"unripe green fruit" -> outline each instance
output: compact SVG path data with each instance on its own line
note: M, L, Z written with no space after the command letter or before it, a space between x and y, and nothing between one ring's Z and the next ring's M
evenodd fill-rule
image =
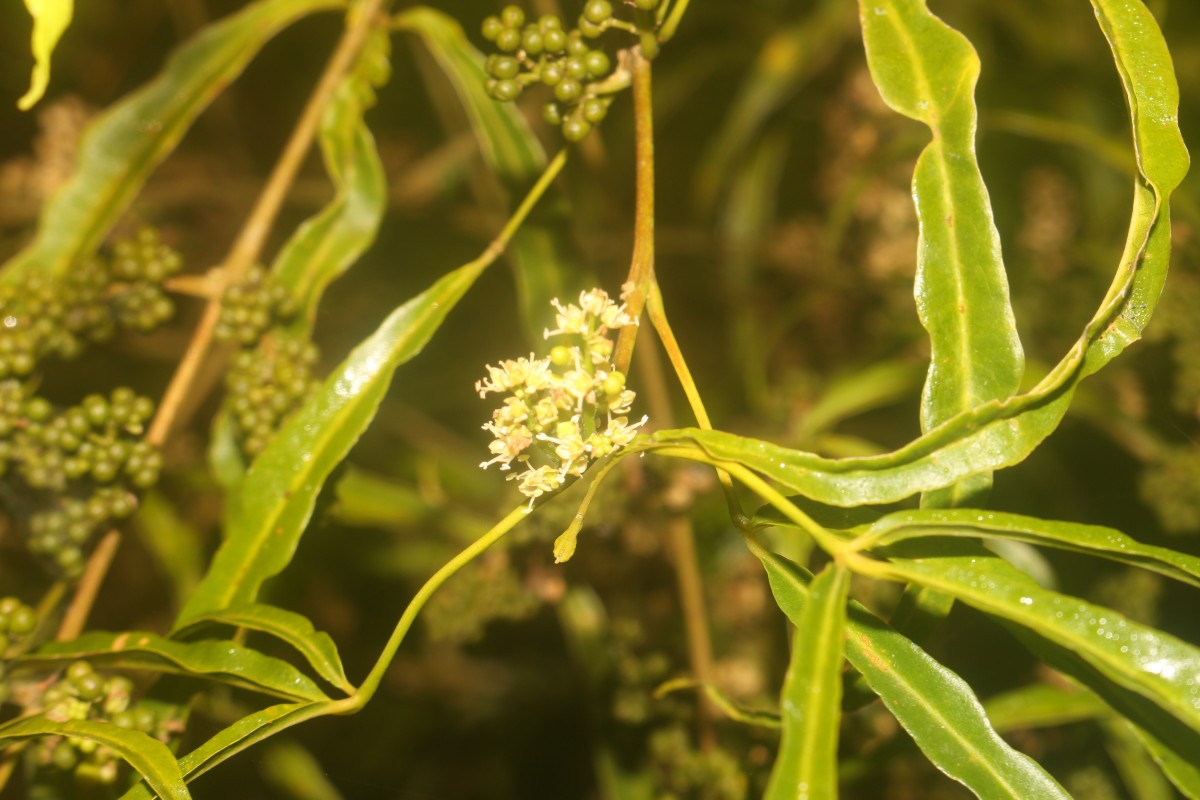
M562 129L563 135L568 141L577 142L586 137L591 130L591 124L585 120L575 116L571 116L563 122Z
M597 124L605 118L608 108L608 102L595 98L590 98L582 104L581 111L584 119L593 124Z
M564 77L564 70L561 62L551 62L545 64L541 70L541 79L544 84L552 87L557 85Z
M564 68L567 76L578 80L582 80L587 77L588 71L583 58L576 56L565 59Z
M499 18L495 16L488 16L483 21L481 28L481 32L484 38L489 41L495 41L505 27Z
M537 24L540 31L544 34L554 30L562 30L562 21L557 15L547 14L540 17Z
M508 52L515 52L521 47L521 34L519 30L512 28L507 28L498 35L496 41L496 45L501 51Z
M586 5L583 12L583 17L588 21L598 25L611 18L613 12L613 8L609 0L590 0Z
M512 101L516 99L521 95L522 87L518 81L511 79L498 80L493 91L493 96L497 99L503 101Z
M559 126L562 122L562 110L559 104L555 102L547 102L543 107L543 118L546 123L552 126Z
M516 58L509 56L496 56L490 60L490 74L497 79L508 79L515 78L520 70L520 63Z
M574 31L567 36L566 49L569 55L580 56L584 55L591 49L579 31Z
M547 30L543 34L543 45L546 52L557 54L562 53L566 48L568 40L567 35L561 29L556 28Z
M599 78L604 76L608 73L611 66L610 60L607 54L600 50L592 50L583 57L583 62L587 72L592 78Z
M580 18L578 30L581 35L589 39L595 39L601 36L604 31L604 26L591 22L585 18Z
M569 365L572 361L572 352L570 347L559 345L551 349L550 358L552 364L559 367L564 367Z
M536 56L542 53L544 48L544 40L542 34L535 28L527 28L522 36L521 46L524 51L531 56Z
M578 80L571 78L566 78L557 85L554 90L555 97L561 102L566 103L570 103L578 99L582 93L582 85Z
M521 8L515 5L509 5L502 10L500 18L503 24L510 29L520 28L525 22L525 13Z

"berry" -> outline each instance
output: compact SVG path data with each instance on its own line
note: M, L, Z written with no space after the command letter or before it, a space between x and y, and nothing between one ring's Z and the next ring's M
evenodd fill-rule
M529 56L536 56L542 53L544 48L544 39L542 34L536 27L531 27L526 29L522 36L521 47Z
M515 52L521 47L521 34L519 30L512 28L506 28L496 37L496 45L499 50L506 52Z
M554 54L561 54L566 48L568 40L567 35L559 28L555 28L544 31L543 35L543 46L545 51Z
M583 63L589 76L593 78L599 78L604 76L610 71L611 64L610 60L606 53L600 50L590 50L583 58Z
M578 80L571 78L566 78L557 84L554 89L555 97L561 102L566 103L570 103L578 99L582 93L582 85Z
M494 88L492 94L496 99L504 101L512 101L517 99L521 95L522 87L518 81L511 79L498 80Z
M581 112L584 119L593 124L597 124L605 118L608 108L608 102L597 98L590 98L582 103Z
M562 129L563 135L568 141L575 142L580 141L587 136L591 129L591 123L578 117L572 116L567 119L563 122Z
M543 107L543 118L546 123L553 126L557 126L561 125L563 119L561 106L555 102L547 102Z
M495 41L500 34L505 28L504 24L497 16L487 16L484 20L481 26L481 32L484 38L489 41Z
M505 26L511 29L519 28L525 24L525 13L520 7L513 5L509 5L502 10L501 15L501 20Z
M497 79L506 79L515 78L520 70L520 64L515 57L508 56L500 56L490 60L491 64L490 74Z
M543 66L541 70L541 79L544 84L552 87L557 85L564 77L563 65L559 62L552 62Z
M583 14L583 18L590 22L598 25L606 21L613 16L613 8L609 0L589 0L584 9Z

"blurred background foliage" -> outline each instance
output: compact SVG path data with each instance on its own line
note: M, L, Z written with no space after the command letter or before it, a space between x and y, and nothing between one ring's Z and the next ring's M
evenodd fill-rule
M641 460L596 501L575 560L555 567L549 545L574 510L569 499L545 508L508 547L475 563L435 598L416 641L405 645L380 694L357 720L323 719L200 778L199 798L735 798L759 794L776 745L774 735L719 720L710 738L688 692L654 698L655 686L690 669L667 533L682 516L694 524L711 617L716 682L727 695L750 706L771 706L787 663L786 624L771 602L758 564L732 532L709 473ZM885 451L914 438L927 344L911 300L916 231L908 181L925 129L886 110L870 82L851 0L694 3L678 36L655 63L659 277L673 323L717 427L837 456ZM979 158L993 201L1032 380L1071 343L1104 291L1123 244L1132 169L1125 101L1087 2L930 0L930 7L969 37L981 55ZM292 567L271 586L272 601L301 611L337 639L352 678L364 673L416 585L518 499L511 486L476 466L485 455L487 406L470 388L485 364L540 345L524 339L511 272L496 268L469 294L422 356L400 372L383 410L335 485ZM1024 465L998 474L990 505L1018 513L1114 526L1148 542L1200 554L1200 179L1193 174L1174 195L1174 261L1163 301L1142 345L1084 385L1067 421ZM376 247L326 297L316 332L330 366L396 305L480 251L506 215L449 86L416 38L398 35L393 78L368 116L387 169L391 204ZM77 139L89 116L150 78L174 44L240 4L228 0L99 0L80 4L57 53L49 97L29 115L14 108L28 77L28 21L19 2L0 5L0 257L28 238L42 204L69 172ZM124 225L154 224L199 273L224 255L339 31L334 18L316 16L283 33L216 103L149 183ZM215 546L221 499L203 456L214 400L206 399L195 424L168 444L165 488L119 556L93 623L109 629L161 629L199 567L196 554L157 550L155 530L187 529L205 553ZM633 200L632 115L624 97L570 163L554 198L569 282L616 289L628 266ZM1195 597L1155 575L1030 548L1013 553L1043 580L1196 642ZM845 796L892 799L965 797L965 790L936 774L877 702L845 717ZM928 645L934 656L964 676L984 699L1047 677L999 629L958 607ZM141 393L160 394L200 309L184 298L176 325L151 337L127 336L48 382L47 391L77 397L118 372ZM1125 798L1123 760L1097 723L1012 732L1077 798ZM1188 0L1149 0L1175 56L1185 138L1200 113L1200 5ZM275 244L326 200L330 189L314 154L275 233ZM0 532L0 581L6 593L36 579L10 532ZM689 418L678 392L654 388L653 350L644 344L631 385L671 403L680 424ZM442 4L480 44L477 22L500 6L464 0ZM197 710L194 738L231 717L240 698ZM859 598L886 611L896 587L860 585ZM530 120L551 151L559 147L537 113L543 97L527 97ZM552 0L534 0L530 11L579 13Z

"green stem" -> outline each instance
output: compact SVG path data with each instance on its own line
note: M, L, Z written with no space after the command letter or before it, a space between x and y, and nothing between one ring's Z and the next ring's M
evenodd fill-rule
M526 505L522 505L515 509L486 533L444 565L425 583L412 599L402 615L376 663L355 693L347 707L349 711L357 711L366 705L376 692L399 647L416 618L435 591L457 572L500 540L531 512Z
M664 43L670 40L674 36L681 21L689 6L689 0L675 0L670 10L668 17L659 30L658 39L659 43Z

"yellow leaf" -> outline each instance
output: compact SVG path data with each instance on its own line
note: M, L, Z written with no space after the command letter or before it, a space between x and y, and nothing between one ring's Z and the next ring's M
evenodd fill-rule
M33 69L30 88L18 101L18 107L22 110L28 110L42 97L48 84L50 71L50 56L59 39L70 23L73 11L73 0L25 0L25 4L34 20L31 42L35 63Z

